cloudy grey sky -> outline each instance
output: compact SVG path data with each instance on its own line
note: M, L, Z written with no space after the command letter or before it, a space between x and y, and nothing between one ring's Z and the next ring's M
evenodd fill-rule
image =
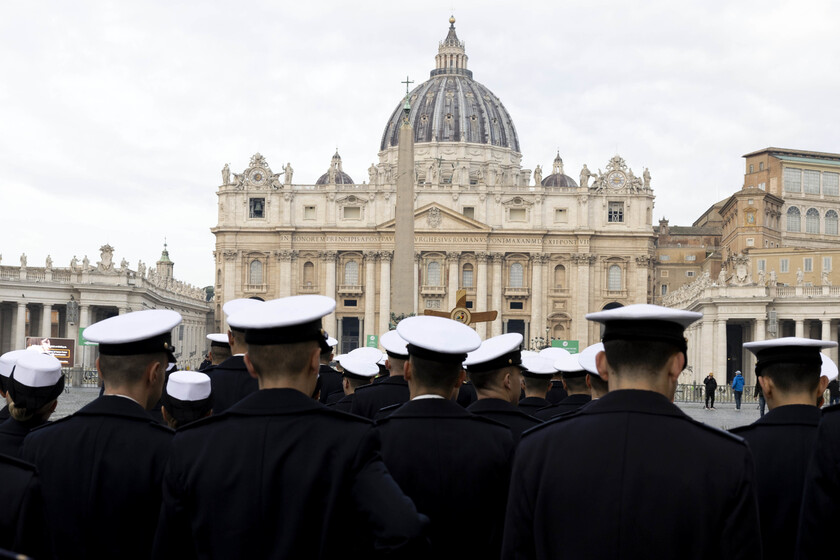
M18 265L20 253L27 252L30 266L42 266L48 253L62 267L75 255L98 261L100 244L109 243L116 248L115 260L155 262L167 238L177 277L200 286L212 283L216 191L225 162L238 173L259 150L277 172L290 160L296 183L312 183L326 170L337 146L347 172L360 183L377 154L383 127L404 91L400 82L408 74L418 84L427 79L453 10L474 77L501 97L517 126L525 167L549 167L558 148L573 178L584 163L597 170L618 152L637 173L649 166L656 198L654 218L668 217L672 224L689 225L705 208L743 185L743 154L769 146L840 152L837 133L840 47L840 3L825 0L724 2L705 0L627 2L567 0L562 2L432 0L410 3L391 2L173 1L116 2L33 0L0 4L0 250L4 264Z

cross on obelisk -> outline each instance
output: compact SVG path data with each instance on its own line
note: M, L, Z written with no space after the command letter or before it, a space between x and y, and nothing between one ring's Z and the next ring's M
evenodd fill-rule
M469 325L481 322L489 322L496 319L498 311L472 312L466 308L466 290L461 289L456 292L457 300L454 308L448 312L429 310L424 310L424 315L429 315L447 318Z
M391 284L391 311L396 316L406 316L414 312L414 191L415 184L414 141L414 131L410 121L409 84L414 83L406 77L406 96L403 108L404 114L399 131L397 167L395 221L394 250Z

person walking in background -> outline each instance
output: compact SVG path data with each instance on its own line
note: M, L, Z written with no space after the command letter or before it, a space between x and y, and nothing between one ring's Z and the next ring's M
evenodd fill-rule
M736 410L740 411L741 407L741 403L744 385L745 385L745 381L743 376L740 370L735 372L735 376L732 381L731 386L733 393L735 401Z
M714 409L714 405L715 393L717 389L718 385L716 381L712 372L710 372L704 381L705 389L705 409Z
M766 401L760 384L756 379L756 383L753 397L758 398L759 406L760 417L763 417L765 413Z

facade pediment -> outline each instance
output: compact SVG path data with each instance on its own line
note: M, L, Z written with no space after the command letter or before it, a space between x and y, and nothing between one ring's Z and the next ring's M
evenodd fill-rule
M414 231L456 231L489 232L492 228L481 222L477 221L436 203L431 203L415 210L414 217ZM386 231L395 229L395 220L392 219L379 225L377 229Z

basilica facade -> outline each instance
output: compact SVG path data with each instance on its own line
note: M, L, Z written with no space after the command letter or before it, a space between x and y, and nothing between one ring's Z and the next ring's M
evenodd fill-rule
M440 43L430 78L410 91L385 124L377 159L361 183L346 174L339 153L333 155L328 170L313 184L294 184L291 164L274 173L265 157L256 153L241 174L224 167L218 193L218 222L215 228L215 319L218 330L225 327L222 304L235 298L257 296L268 299L298 294L323 294L337 299L337 311L325 320L325 328L340 340L340 353L365 344L390 329L392 284L391 263L394 254L395 210L399 127L406 101L410 104L409 118L414 131L414 284L392 287L413 293L414 311L454 309L458 290L466 290L466 308L475 311L498 310L496 321L474 325L482 337L520 331L529 347L541 346L553 340L576 342L582 348L598 339L598 329L584 319L586 313L615 306L652 301L655 237L651 222L654 197L647 168L638 177L620 156L605 157L567 176L559 152L549 170L523 168L519 140L513 120L498 97L472 76L463 42L458 39L452 18L446 38Z

